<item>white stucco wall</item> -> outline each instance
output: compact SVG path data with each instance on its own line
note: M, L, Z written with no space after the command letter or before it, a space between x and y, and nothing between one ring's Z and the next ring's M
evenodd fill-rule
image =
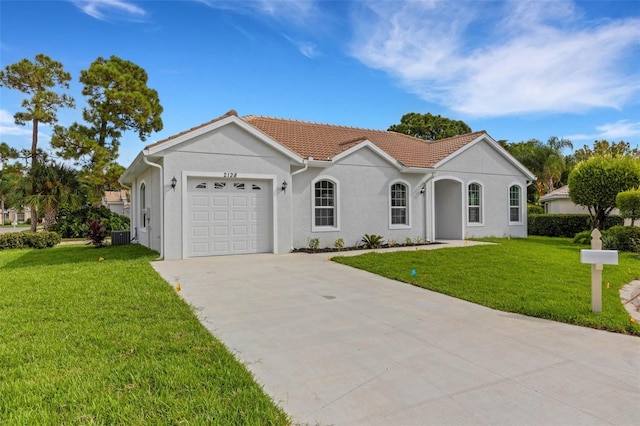
M160 183L160 174L158 169L150 167L138 176L133 183L132 190L131 210L130 211L132 235L137 236L137 242L158 252L161 252L161 223L160 208L161 204ZM141 211L140 188L143 183L145 183L146 205L150 210L146 224L142 223Z
M487 142L481 141L438 167L434 175L434 180L447 176L458 178L462 181L463 213L463 228L464 238L496 236L495 237L527 237L526 202L526 192L527 184L526 177L509 161ZM482 186L482 219L480 224L472 224L468 222L468 185L475 182ZM509 223L509 187L515 184L519 185L521 189L520 193L521 221L516 224ZM434 223L434 229L438 228Z
M357 246L365 234L374 234L382 236L387 243L391 238L399 243L404 243L406 238L425 238L425 195L420 193L421 184L427 176L422 174L400 173L398 169L368 148L365 147L342 159L338 163L326 168L311 167L305 171L294 176L291 191L293 198L293 220L292 224L293 248L307 248L311 238L319 238L321 247L333 247L336 239L343 238L345 246ZM314 179L326 177L337 182L338 202L339 230L314 232L312 228L312 200L314 188ZM399 180L409 186L410 226L400 229L391 229L389 215L389 197L390 185Z
M177 259L183 256L183 204L185 200L183 189L183 172L188 172L189 176L224 176L224 173L232 173L239 179L250 177L275 179L274 197L275 209L274 226L277 233L275 252L284 253L289 252L291 245L291 195L289 190L282 192L279 185L284 181L291 183L290 171L290 161L287 157L245 131L234 123L215 130L169 149L164 154L165 206L165 234L167 241L164 255L165 259ZM171 189L170 182L174 175L178 181L175 191Z
M567 198L568 199L556 199L545 202L545 212L551 214L588 214L588 211L586 207L581 206L574 204L571 200Z

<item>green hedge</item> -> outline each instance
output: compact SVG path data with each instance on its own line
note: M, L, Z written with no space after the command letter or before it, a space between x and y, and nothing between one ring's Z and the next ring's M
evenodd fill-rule
M86 207L76 210L61 209L56 217L57 223L50 229L56 232L64 238L87 238L89 230L89 222L98 221L105 226L106 232L110 233L113 230L129 230L130 226L130 221L128 217L117 214L104 207Z
M44 232L34 233L27 231L22 232L14 232L2 234L0 236L0 250L11 249L34 248L39 249L53 247L62 241L60 235L55 232Z
M591 229L591 220L589 214L533 214L528 216L528 235L535 235L557 237L563 237L572 238L577 234L583 231ZM606 218L604 228L607 229L613 226L623 225L624 219L619 216L610 215Z

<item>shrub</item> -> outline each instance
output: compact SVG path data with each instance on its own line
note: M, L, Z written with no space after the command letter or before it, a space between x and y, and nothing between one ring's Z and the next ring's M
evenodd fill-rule
M362 242L364 247L370 249L376 248L380 248L382 245L384 241L383 242L383 237L378 235L373 234L369 235L370 234L365 234L361 241Z
M631 252L635 252L638 248L638 242L640 242L640 227L634 226L635 227L615 226L605 231L604 230L602 239L603 243L603 248Z
M28 225L32 224L31 223L31 218L27 218L24 223Z
M547 214L535 215L528 215L528 234L555 237L564 237L571 238L582 231L591 230L591 220L589 214ZM605 229L614 226L623 224L623 219L619 216L608 215L604 225Z
M315 251L316 250L319 248L320 241L319 238L313 238L309 239L309 248Z
M528 215L539 214L544 214L544 210L542 206L532 204L528 204L527 207L527 211Z
M12 223L11 219L7 218L6 218L4 222L5 225L11 225Z
M98 221L93 221L89 223L89 227L88 238L95 247L100 247L104 246L104 242L107 236L106 226Z
M578 244L582 244L589 245L591 241L591 232L593 231L587 230L579 233L575 235L573 239L573 243Z
M44 232L34 233L26 231L28 232L13 232L0 235L0 250L9 249L36 248L34 249L50 248L60 243L61 238L56 232Z
M84 207L78 210L60 209L57 218L57 223L51 228L65 238L86 238L89 232L89 223L93 221L98 221L106 227L105 231L108 233L114 230L130 230L130 221L128 217L122 216L115 213L104 207Z
M334 245L338 250L340 250L344 248L344 240L343 238L339 238L335 240Z

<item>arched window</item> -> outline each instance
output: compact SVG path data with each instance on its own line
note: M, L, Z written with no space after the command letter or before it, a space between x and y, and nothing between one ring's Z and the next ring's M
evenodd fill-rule
M403 183L395 183L390 186L390 218L392 227L395 225L409 225L408 196L408 187Z
M482 186L478 183L471 183L468 187L468 223L478 224L482 223Z
M521 206L521 188L517 185L512 185L509 189L509 223L522 223Z
M314 183L313 223L314 227L322 228L337 227L337 197L336 184L329 180L324 179Z
M143 183L140 186L139 202L140 208L140 224L141 228L146 228L147 219L146 196L146 185L147 184Z

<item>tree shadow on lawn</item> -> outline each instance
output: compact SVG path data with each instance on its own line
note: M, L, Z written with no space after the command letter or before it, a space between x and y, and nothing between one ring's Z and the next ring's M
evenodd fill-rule
M6 264L3 268L12 269L46 267L68 264L90 263L98 261L102 258L105 262L114 261L145 259L149 261L153 260L158 257L158 253L138 244L133 244L129 245L107 246L100 248L96 248L92 246L82 245L59 246L54 248L25 250L23 255Z

